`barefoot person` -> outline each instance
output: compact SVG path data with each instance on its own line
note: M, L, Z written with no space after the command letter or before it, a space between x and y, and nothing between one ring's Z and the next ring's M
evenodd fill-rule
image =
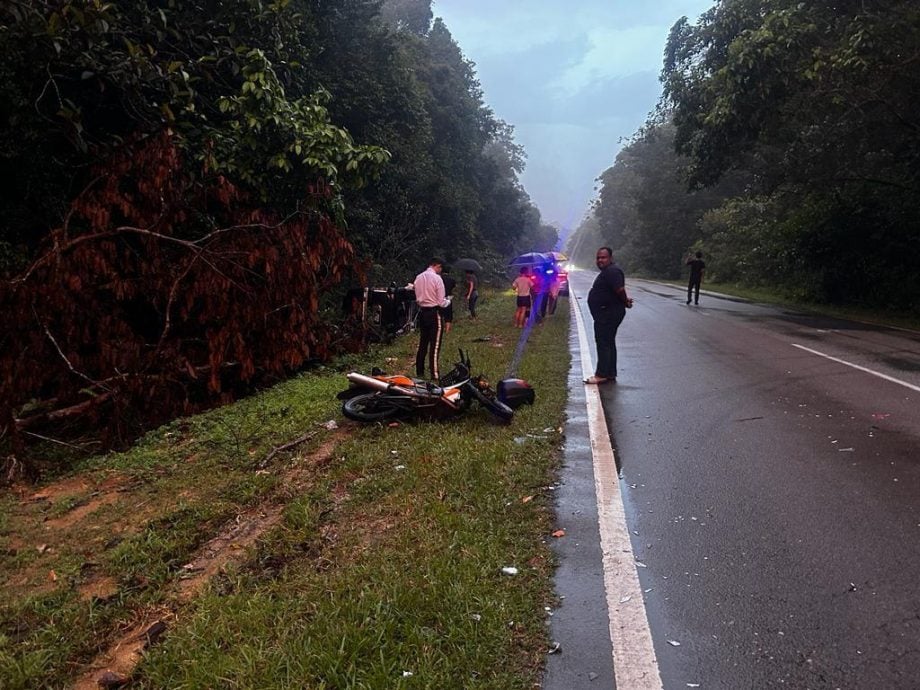
M612 250L608 247L601 247L596 253L596 264L600 272L596 278L588 294L588 304L594 323L594 330L597 353L597 364L595 374L584 381L589 384L599 384L616 381L617 353L615 340L618 328L625 316L625 310L633 306L633 300L626 295L624 273L613 261Z
M516 309L514 321L516 327L523 328L525 324L527 311L531 304L531 296L532 284L528 274L527 266L520 269L519 275L514 281L512 285L516 294Z

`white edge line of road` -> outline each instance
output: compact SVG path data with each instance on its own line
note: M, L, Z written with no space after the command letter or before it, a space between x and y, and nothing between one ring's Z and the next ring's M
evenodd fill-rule
M791 343L792 346L810 353L881 378L905 387L914 391L920 392L920 387L888 375L873 370L832 356L795 343Z
M642 592L628 531L615 461L598 386L585 384L587 416L592 453L604 580L616 687L626 690L661 690L662 686ZM591 358L584 320L573 290L569 299L577 321L583 380L591 374Z

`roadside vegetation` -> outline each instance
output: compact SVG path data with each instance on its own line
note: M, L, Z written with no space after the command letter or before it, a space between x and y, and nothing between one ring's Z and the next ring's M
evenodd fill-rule
M473 66L426 0L309 0L190 2L9 0L0 7L0 175L8 184L0 186L0 308L6 327L0 339L0 481L40 475L50 462L35 451L36 442L50 437L65 443L89 433L107 448L120 448L146 431L171 419L223 404L362 345L359 331L340 317L347 289L405 284L436 255L448 261L473 257L482 267L481 282L500 277L508 260L520 252L553 249L557 230L545 223L518 180L527 158L513 131L488 108Z
M775 305L807 312L857 321L920 331L920 318L917 314L906 311L895 311L856 306L843 306L800 300L776 290L751 287L743 284L720 282L704 282L703 289L752 301ZM682 289L686 291L686 282L664 281Z
M4 688L94 687L104 667L140 688L236 687L455 687L528 688L539 680L547 647L545 607L553 607L551 539L554 472L561 444L568 366L566 301L559 312L532 330L517 374L533 382L537 404L520 409L509 427L498 423L478 407L450 421L361 426L343 419L335 393L346 386L344 371L378 366L411 372L417 340L413 335L324 369L303 374L247 399L152 430L127 451L91 457L65 476L37 485L20 485L0 497L0 661ZM476 322L460 317L445 342L443 362L448 364L459 346L469 351L474 369L496 380L506 375L520 332L512 327L513 296L488 292ZM502 575L505 566L518 568L517 576Z
M916 315L920 297L920 277L914 260L920 204L920 73L913 67L920 53L920 10L913 0L894 0L885 3L722 0L693 23L684 17L674 24L664 50L662 74L663 93L659 106L599 178L599 195L591 213L568 241L569 256L589 264L596 246L611 245L628 275L646 274L659 279L679 280L689 254L702 251L708 280L767 290L781 289L798 302Z

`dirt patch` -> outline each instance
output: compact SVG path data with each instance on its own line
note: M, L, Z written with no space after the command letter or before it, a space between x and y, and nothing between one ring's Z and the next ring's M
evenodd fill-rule
M39 596L53 592L61 584L61 580L53 570L37 566L27 570L18 577L9 581L3 585L4 594L13 599L28 596Z
M188 601L198 594L210 580L214 576L230 563L243 557L247 548L251 546L268 530L280 522L283 506L278 505L267 509L261 509L239 516L219 534L204 545L194 559L183 567L184 574L178 588L180 601Z
M353 554L363 554L371 550L386 537L389 532L400 524L402 517L394 515L382 515L359 520L352 520L349 525L349 531L356 537Z
M66 497L77 496L85 493L91 489L92 485L86 477L70 477L46 486L31 494L25 494L22 499L24 503L32 503L46 501L54 502Z
M249 509L224 526L218 534L201 547L189 563L183 566L184 573L175 588L175 610L192 600L224 568L245 558L250 547L271 528L280 523L285 505L268 500L262 504ZM109 648L97 656L72 687L76 690L97 690L100 677L107 673L128 679L141 659L145 648L149 645L148 632L153 625L175 619L175 613L169 609L147 614L138 617L140 621L116 639ZM349 432L339 428L314 451L293 464L281 473L283 491L287 496L293 491L302 490L311 484L318 470L332 460L335 447Z
M144 652L151 642L151 637L148 633L158 624L174 620L173 613L166 609L144 611L125 633L103 654L96 658L89 668L75 680L71 690L96 690L100 687L99 680L104 674L111 674L125 679L129 678L134 669L141 660Z
M116 502L119 499L117 493L96 493L85 503L79 505L60 517L46 520L44 524L45 529L58 530L66 529L74 525L101 508Z
M32 503L45 501L56 502L65 498L79 496L93 491L100 492L117 491L124 487L128 478L117 472L106 475L100 482L93 482L92 477L84 476L67 477L34 491L17 490L22 503Z
M102 600L106 600L115 595L118 591L118 586L116 580L109 576L100 576L92 579L82 584L77 588L81 599L85 601L94 598Z

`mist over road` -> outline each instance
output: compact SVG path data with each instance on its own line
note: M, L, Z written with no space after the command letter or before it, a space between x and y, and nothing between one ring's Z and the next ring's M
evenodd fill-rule
M619 382L603 387L604 406L621 473L621 488L634 549L664 687L740 688L781 685L798 688L916 688L920 650L920 334L799 313L703 294L698 307L685 305L686 291L660 284L627 279L627 288L636 301L619 330ZM586 297L594 272L575 272L569 277L591 332Z

